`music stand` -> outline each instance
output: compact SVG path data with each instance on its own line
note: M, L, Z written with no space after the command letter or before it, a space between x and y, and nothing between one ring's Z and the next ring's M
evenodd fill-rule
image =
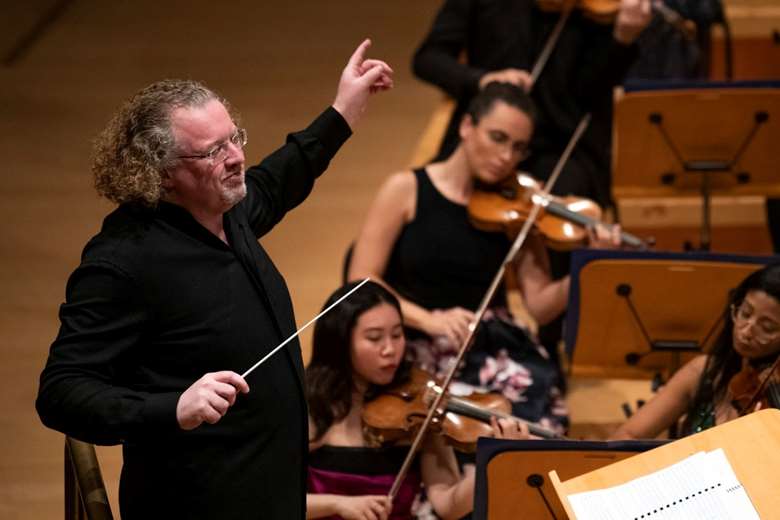
M780 82L686 83L664 82L649 82L618 93L615 97L613 136L613 195L616 200L631 198L700 196L702 203L700 234L700 250L709 250L711 242L711 199L713 195L742 196L751 195L780 196L780 182L775 163L776 147L780 140Z
M548 475L567 514L564 518L575 520L568 498L571 494L614 486L648 474L673 464L697 452L722 448L739 481L743 486L761 518L777 518L780 510L780 495L777 491L777 468L780 463L780 411L771 408L759 411L678 440L568 480L562 481L556 471L551 471Z
M598 250L579 250L572 253L570 294L565 329L565 338L573 374L588 377L648 379L660 374L666 378L689 358L707 350L719 333L729 291L738 285L748 274L780 257L747 256L700 253L674 253Z
M547 473L555 469L560 477L568 479L630 457L638 453L657 447L667 441L612 441L538 440L518 441L498 439L480 438L477 447L474 505L472 516L473 520L513 520L518 518L541 519L565 519L566 515Z

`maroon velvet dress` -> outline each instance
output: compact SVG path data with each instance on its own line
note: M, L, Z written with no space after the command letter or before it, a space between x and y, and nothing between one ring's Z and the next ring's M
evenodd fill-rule
M409 446L399 446L375 448L355 447L343 447L324 445L309 454L308 493L345 495L349 496L370 495L387 495L408 452ZM416 460L401 485L394 502L389 520L408 520L412 518L412 506L421 489L421 481L419 465ZM332 516L327 519L338 519L338 516Z

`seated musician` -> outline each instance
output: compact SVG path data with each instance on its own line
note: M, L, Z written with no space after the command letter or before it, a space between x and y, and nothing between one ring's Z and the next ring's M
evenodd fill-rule
M384 386L402 381L409 376L409 365L403 362L405 343L399 303L391 293L379 284L368 282L316 323L313 338L312 359L306 370L307 395L310 417L310 448L307 505L307 518L382 519L412 519L412 505L423 483L429 500L440 518L460 518L472 509L475 473L460 476L453 450L438 433L431 432L425 437L421 451L402 484L393 505L388 502L387 494L409 449L408 445L370 448L362 426L361 415L365 404L379 394ZM528 438L527 425L511 419L493 419L493 436L518 439ZM329 306L356 285L349 284L334 293L325 306Z
M612 435L616 439L637 439L654 438L684 417L682 435L695 433L753 411L763 404L778 408L778 374L773 365L780 352L780 264L771 264L751 274L736 288L724 313L724 326L710 353L695 358L682 367L657 394ZM768 384L753 398L765 378Z
M506 233L477 230L470 222L467 207L477 182L494 185L512 177L520 160L527 156L534 124L532 102L520 87L505 83L490 83L472 101L460 125L460 143L449 159L412 171L403 171L390 176L380 189L356 242L348 278L381 279L400 299L411 357L426 370L441 374L446 371L475 317L474 313L512 245ZM563 431L567 425L567 411L561 394L559 370L547 351L519 327L506 308L505 291L501 288L478 332L457 379L461 382L499 392L513 401L513 415ZM540 236L529 236L515 267L528 312L540 324L548 323L564 311L568 299L569 277L552 280L546 250ZM618 228L612 234L600 226L590 234L595 246L617 243Z

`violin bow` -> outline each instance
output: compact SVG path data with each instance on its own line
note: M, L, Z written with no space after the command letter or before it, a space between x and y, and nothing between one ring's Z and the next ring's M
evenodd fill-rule
M665 5L664 0L654 0L651 4L652 9L659 14L664 21L676 29L688 40L692 40L696 35L697 30L696 25L693 21L684 18L681 14Z
M574 9L576 1L572 0L566 0L562 8L560 16L550 35L547 39L543 48L533 65L530 75L530 85L528 91L530 93L548 61L558 41L564 27L570 15ZM686 19L676 11L670 8L664 4L663 0L651 0L651 9L660 15L665 22L674 27L684 35L686 39L690 40L694 38L696 34L696 24L690 20Z
M555 47L565 25L570 15L574 8L575 0L567 0L564 5L559 18L552 32L546 41L544 46L533 66L530 76L530 85L528 91L529 94L539 77Z
M479 325L503 278L508 265L512 263L525 241L541 208L540 204L534 204L521 230L500 266L489 287L482 299L473 321L468 328L468 333L461 346L445 378L439 387L443 390L435 393L436 397L431 404L424 420L415 436L405 459L388 494L391 503L397 494L404 480L419 449L423 439L438 412L447 390L461 362L472 343ZM586 114L579 123L547 182L544 187L544 194L548 194L560 175L574 148L587 128L590 121L590 114Z

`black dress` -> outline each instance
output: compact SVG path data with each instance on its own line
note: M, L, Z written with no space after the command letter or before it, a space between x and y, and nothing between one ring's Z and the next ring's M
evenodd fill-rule
M416 218L404 226L392 250L384 278L401 296L429 310L450 308L458 306L475 311L511 246L505 234L479 231L470 224L466 207L446 199L435 187L424 169L414 171L417 184ZM505 291L501 287L487 314L457 378L461 384L501 393L513 402L513 414L526 419L562 429L567 425L567 411L560 390L560 381L557 368L545 348L535 342L526 331L516 324L506 307ZM458 347L443 337L431 338L419 330L408 329L408 354L416 364L429 371L441 375L448 370Z

